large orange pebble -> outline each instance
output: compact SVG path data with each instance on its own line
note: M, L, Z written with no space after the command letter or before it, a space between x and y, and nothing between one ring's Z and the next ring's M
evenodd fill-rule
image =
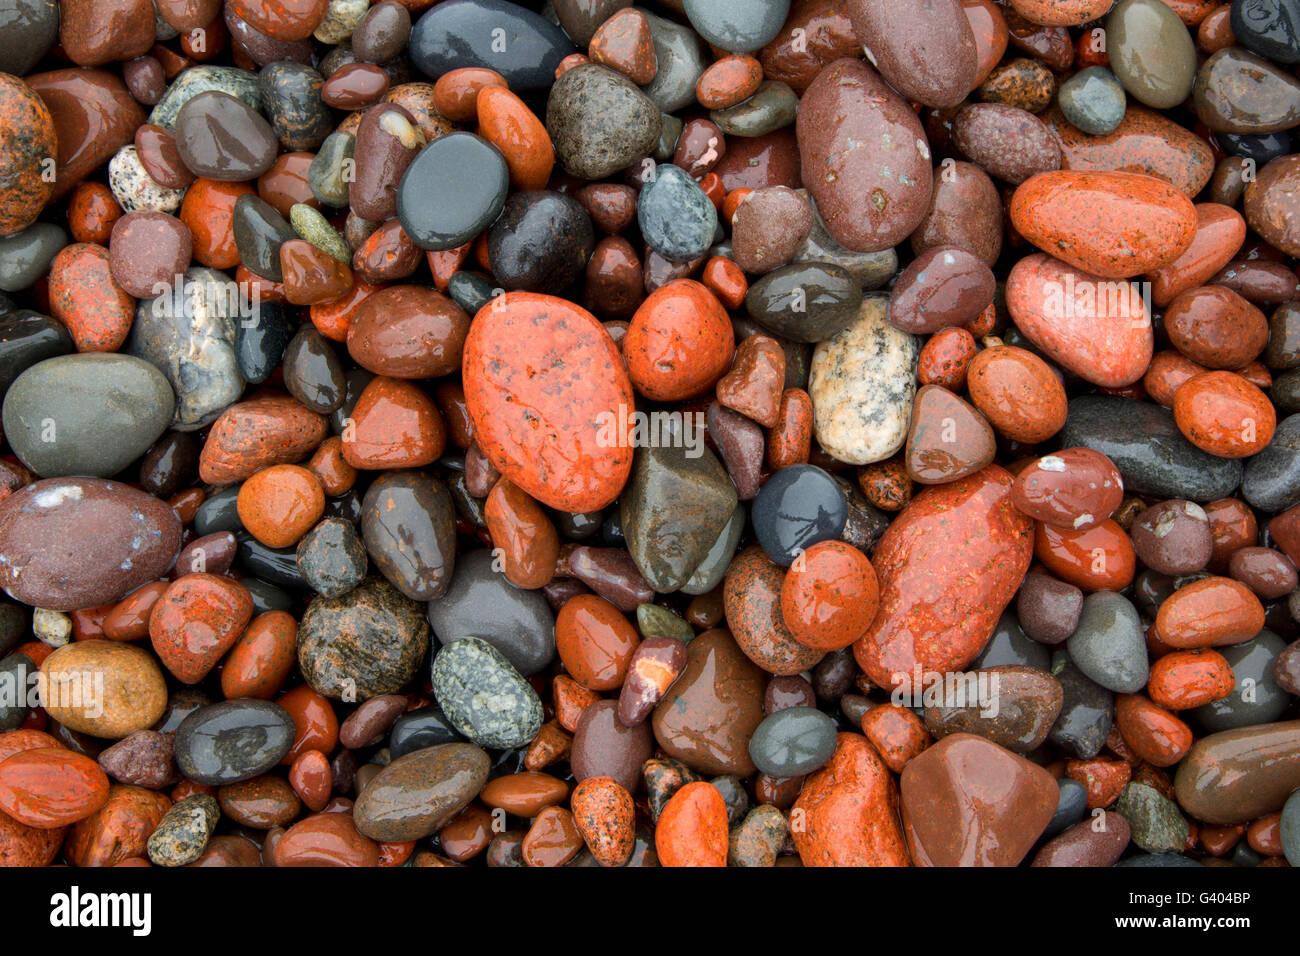
M1180 352L1196 363L1212 369L1238 369L1255 359L1267 344L1269 336L1268 321L1260 310L1236 292L1224 286L1210 285L1190 290L1179 295L1165 309L1164 326L1171 342Z
M555 632L557 651L568 673L583 686L594 691L606 691L621 687L639 641L636 629L613 604L595 595L583 594L571 598L561 609L556 619Z
M626 789L611 777L590 777L580 782L573 791L571 805L574 821L584 841L595 859L603 866L623 866L630 857L635 845L635 807L631 796Z
M317 448L328 433L328 424L325 417L310 410L287 395L267 395L233 405L224 411L212 426L200 455L199 476L206 483L224 485L244 480L265 467L301 460Z
M825 540L805 550L786 574L781 589L781 615L793 638L806 646L823 651L834 651L849 646L865 632L875 615L879 602L879 585L873 565L864 553L846 542Z
M231 649L222 669L221 678L222 691L227 699L246 698L270 700L287 678L296 661L296 641L297 623L293 616L282 610L272 610L259 615L251 621Z
M1265 611L1257 596L1243 583L1228 577L1214 576L1195 581L1180 588L1162 602L1156 614L1155 628L1160 640L1168 646L1185 649L1235 645L1253 639L1265 625Z
M202 265L223 270L235 268L241 262L234 238L233 227L234 206L241 196L255 193L253 188L248 182L230 182L199 178L188 188L178 214L182 223L189 228L192 238L192 250L195 261Z
M898 789L888 767L866 739L856 734L839 732L834 753L825 765L807 778L791 809L791 831L796 848L804 866L909 866L910 860L898 816Z
M268 547L285 548L296 544L321 518L325 503L324 492L319 481L311 471L298 465L275 465L255 473L240 488L237 499L237 510L244 529Z
M0 763L7 759L15 754L29 750L53 748L58 748L63 745L51 735L35 729L25 728L0 734Z
M987 643L1000 616L1020 586L1033 556L1033 521L1016 510L1011 497L1012 475L993 464L972 475L946 484L928 487L914 498L889 526L872 555L881 593L879 608L866 634L853 645L855 659L875 685L892 689L913 682L915 671L961 671L977 657Z
M1087 592L1123 590L1133 580L1136 566L1136 556L1130 537L1117 522L1109 518L1091 527L1078 530L1038 522L1035 538L1034 556L1055 576Z
M1195 206L1197 221L1196 233L1189 248L1176 259L1145 277L1150 282L1152 302L1159 307L1164 307L1182 293L1204 284L1233 259L1246 237L1246 224L1244 218L1232 207L1216 203L1200 203Z
M1189 726L1174 714L1140 694L1118 695L1115 704L1115 722L1124 740L1138 757L1157 767L1168 767L1179 762L1191 746L1194 737Z
M728 846L728 823L726 805L720 792L710 783L699 781L682 786L665 804L655 828L655 843L661 865L668 867L726 867Z
M164 666L182 683L194 684L203 679L223 655L232 647L251 617L253 605L248 589L233 579L206 573L183 575L173 582L151 613L149 631L152 645Z
M1234 690L1235 678L1231 666L1221 654L1209 649L1174 651L1156 660L1151 667L1147 690L1152 701L1157 705L1173 711L1195 708L1226 697Z
M28 826L0 812L0 867L48 867L56 858L68 832L66 828L42 829Z
M1082 530L1093 527L1110 517L1122 505L1124 494L1123 478L1111 460L1099 452L1085 448L1066 448L1027 462L1017 473L1013 488L1013 501L1019 510L1035 520L1070 530Z
M125 341L134 318L135 300L121 288L110 272L108 250L101 246L84 243L75 243L63 248L51 262L49 278L50 313L67 327L79 352L115 352Z
M1181 191L1167 182L1140 173L1118 172L1084 172L1061 170L1036 174L1015 189L1009 208L1012 225L1026 239L1049 254L1081 270L1104 278L1119 279L1154 271L1176 260L1189 248L1195 236L1198 221L1194 205Z
M509 292L491 301L474 318L466 341L462 366L466 401L477 443L498 471L542 504L571 513L599 510L617 499L631 471L634 400L631 382L617 346L600 322L583 308L555 297L525 292Z
M355 469L380 469L417 468L430 464L442 454L446 443L446 429L436 405L427 394L411 381L380 376L372 380L361 393L342 435L343 458Z
M1166 349L1155 354L1142 380L1142 387L1151 399L1167 407L1171 407L1178 388L1193 377L1208 370L1189 359L1175 349Z
M1049 366L1033 352L1011 346L994 346L978 353L968 366L967 385L972 401L1000 434L1009 439L1033 444L1043 441L1055 434L1064 426L1067 409L1064 387Z
M633 316L622 346L632 384L643 395L655 401L675 401L694 397L709 391L728 370L735 350L734 334L728 315L715 295L701 283L688 279L679 279L660 287L643 302Z
M539 190L545 188L550 178L555 158L551 140L544 124L520 98L505 88L489 85L480 90L477 98L478 134L498 147L506 160L511 186L520 190Z
M114 784L110 788L107 801L99 810L74 824L68 834L65 853L68 862L77 867L93 867L114 866L126 860L145 856L147 840L173 803L166 795L140 787Z
M1138 287L1124 280L1105 279L1079 270L1051 256L1039 253L1020 260L1009 272L1005 288L1007 309L1018 328L1053 361L1097 386L1122 388L1140 379L1152 357L1154 338L1151 318Z
M502 75L493 70L480 67L467 67L450 71L440 76L434 85L433 104L440 113L452 121L460 123L471 122L476 119L478 98L485 89L492 88L507 89L507 83Z
M61 748L47 748L19 752L0 764L0 810L24 825L40 829L51 829L70 825L93 814L107 803L110 786L105 772L89 757Z
M1208 453L1224 458L1242 458L1257 454L1271 442L1276 426L1276 412L1267 395L1257 387L1235 373L1223 371L1209 371L1193 376L1175 392L1173 406L1174 418L1179 429L1190 442Z
M909 761L922 753L931 742L931 737L921 718L913 710L894 703L886 703L873 706L863 714L861 721L862 732L875 748L891 771L901 773Z
M495 547L500 548L502 569L506 578L517 587L531 589L544 587L554 576L560 550L559 536L552 522L540 505L510 481L502 478L494 484L486 499L484 513L488 531Z

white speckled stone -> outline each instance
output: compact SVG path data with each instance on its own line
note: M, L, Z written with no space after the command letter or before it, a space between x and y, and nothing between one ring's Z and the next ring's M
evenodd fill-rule
M862 465L884 460L901 448L905 442L916 386L916 370L921 340L894 328L887 322L887 299L871 295L864 300L856 322L832 338L817 345L810 365L809 392L813 403L815 436L823 449L841 462Z
M172 213L179 209L186 190L171 189L160 185L152 179L140 160L135 145L126 145L119 150L109 162L108 169L109 186L116 200L125 212L145 210Z
M330 0L324 18L313 34L318 41L332 45L338 44L350 38L354 30L366 13L370 5L370 0Z

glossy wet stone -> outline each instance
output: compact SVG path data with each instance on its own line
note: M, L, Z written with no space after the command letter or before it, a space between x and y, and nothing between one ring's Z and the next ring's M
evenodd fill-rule
M1137 611L1127 599L1111 592L1099 592L1085 597L1077 626L1067 642L1067 649L1075 666L1097 684L1117 693L1134 693L1146 685L1148 674L1146 645Z
M1063 689L1063 701L1060 713L1049 734L1049 739L1081 759L1090 759L1099 753L1110 731L1114 714L1114 697L1110 692L1096 684L1071 663L1063 652L1053 663L1052 671Z
M558 193L539 190L514 194L507 200L501 216L488 234L488 249L494 277L501 288L558 295L581 273L594 247L594 233L589 215L576 200Z
M504 205L508 183L508 170L504 159L496 148L473 134L453 133L435 140L419 153L403 175L397 190L397 213L404 229L416 245L428 250L453 249L472 239L499 215Z
M1124 118L1125 108L1125 97L1124 88L1115 75L1104 67L1094 66L1080 71L1063 83L1058 91L1058 103L1065 118L1082 132L1092 135L1107 135L1116 129Z
M356 587L364 578L368 568L367 555L355 528L350 522L340 518L325 518L300 540L297 547L297 562L304 581L316 592L326 597L339 597Z
M451 498L443 482L417 472L386 472L368 488L362 506L363 512L361 530L367 551L376 568L405 595L413 600L428 601L441 597L451 583L455 554L455 525Z
M588 64L568 71L556 81L549 94L546 106L546 125L560 165L572 175L591 180L608 177L652 153L661 131L660 109L628 78L603 66Z
M1193 715L1205 730L1213 733L1275 721L1284 714L1289 696L1277 683L1274 673L1274 662L1285 646L1280 637L1263 629L1256 637L1244 643L1219 649L1233 670L1234 682L1233 692L1194 711Z
M0 385L7 391L14 380L24 371L41 361L75 351L75 345L66 328L59 321L29 310L16 310L0 316Z
M102 354L81 354L51 358L34 365L16 378L4 396L4 432L17 456L39 476L52 477L70 474L112 476L123 469L157 439L170 423L174 398L165 378L150 364L129 356Z
M759 541L770 558L781 566L789 566L801 551L820 541L836 538L843 529L848 513L843 494L827 473L813 465L797 465L780 471L765 483L755 499L751 516Z
M175 128L178 150L186 166L197 175L221 181L253 179L269 169L276 155L276 141L271 127L261 116L235 96L213 90L199 93L186 101L176 115Z
M239 700L201 707L184 720L178 728L174 745L177 764L186 777L200 783L219 786L253 778L273 768L293 745L294 723L285 710L267 701Z
M330 132L332 125L330 112L321 97L324 80L316 70L304 64L278 61L265 67L259 75L263 107L280 144L285 150L315 150Z
M857 317L862 295L860 282L844 267L824 262L797 262L770 271L751 286L745 296L745 310L754 320L777 335L799 342L818 342L829 339L849 326Z
M759 771L780 777L791 777L811 773L829 760L835 748L836 734L834 721L820 711L810 707L795 707L782 710L767 717L755 730L749 744L750 755Z
M717 210L695 182L677 166L662 164L656 168L654 178L642 188L638 201L638 223L647 244L671 262L687 262L704 254L711 244L718 224Z
M172 805L148 839L147 850L150 861L161 866L182 866L194 861L201 856L220 817L220 811L216 799L206 794L194 794Z
M1130 94L1146 105L1157 108L1169 108L1180 104L1191 91L1196 67L1195 49L1191 36L1177 15L1166 5L1155 0L1121 0L1106 18L1110 66Z
M1300 117L1300 84L1291 76L1265 59L1238 47L1231 47L1213 54L1198 70L1193 97L1197 115L1209 128L1217 132L1245 134L1265 134L1293 128Z
M397 759L382 769L358 795L353 815L358 830L369 838L386 842L396 842L421 839L435 832L464 808L483 788L489 774L489 757L480 748L464 743L448 743L415 751Z
M359 700L399 690L412 679L427 650L428 626L418 604L406 598L384 579L371 577L353 590L336 598L317 597L309 604L300 623L298 633L298 662L305 678L318 693L337 699L348 693Z
M533 12L502 0L451 0L421 15L411 32L409 54L415 66L430 77L438 77L452 70L465 67L488 67L501 74L513 90L534 92L551 84L560 61L575 50L561 29ZM489 21L506 32L511 41L502 47L490 33L475 28Z

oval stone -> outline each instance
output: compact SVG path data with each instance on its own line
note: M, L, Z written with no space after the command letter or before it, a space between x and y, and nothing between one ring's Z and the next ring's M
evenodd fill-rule
M276 766L292 747L296 732L294 721L288 712L274 703L262 700L240 699L200 707L183 720L175 733L174 752L178 767L186 777L195 782L212 786L222 786L259 776Z
M448 743L415 751L398 758L375 775L359 794L353 810L353 817L359 832L372 839L384 842L403 842L423 839L438 830L465 807L486 785L490 766L489 756L477 746L464 743Z

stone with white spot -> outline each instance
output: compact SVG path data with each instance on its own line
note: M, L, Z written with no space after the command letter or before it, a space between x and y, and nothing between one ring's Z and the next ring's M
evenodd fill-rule
M477 637L465 637L442 647L434 658L431 670L433 692L442 711L457 730L479 746L495 749L508 749L520 746L532 740L540 729L543 717L541 702L533 688L494 646Z
M108 169L109 185L114 197L125 212L146 210L173 214L178 210L185 195L185 189L171 189L158 184L149 174L140 159L134 144L121 147L109 162Z

